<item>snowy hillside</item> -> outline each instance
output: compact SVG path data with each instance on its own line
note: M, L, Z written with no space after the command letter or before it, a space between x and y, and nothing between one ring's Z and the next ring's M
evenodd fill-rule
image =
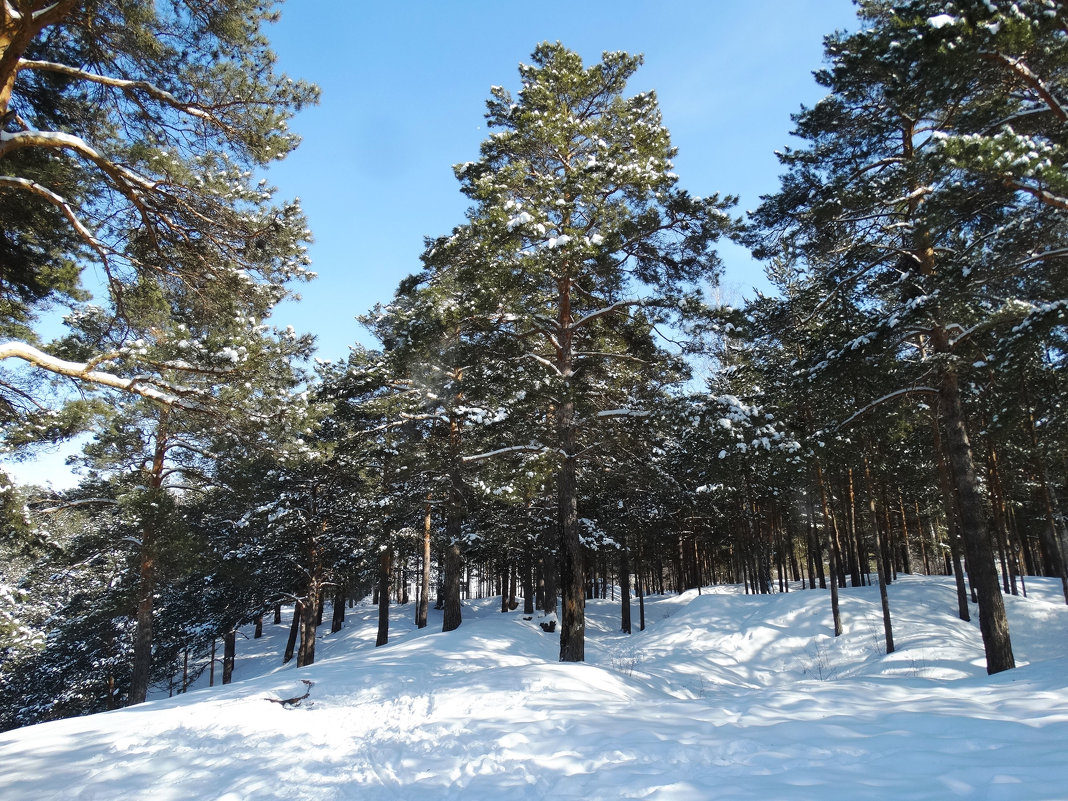
M317 664L308 668L278 667L285 627L275 626L263 640L239 640L235 683L102 715L45 724L0 735L0 799L226 799L361 799L664 799L825 799L843 794L862 799L1051 799L1068 797L1068 612L1054 584L1033 579L1030 599L1006 597L1019 669L987 677L977 627L954 618L955 600L949 580L905 577L889 589L899 652L884 655L876 589L843 590L844 636L833 640L826 592L747 597L730 587L648 600L648 630L628 637L616 634L617 603L589 602L588 664L559 664L557 640L517 613L501 614L492 599L466 606L464 626L449 634L411 627L412 607L395 607L390 645L374 649L375 611L367 605L350 611L345 631L320 640ZM302 678L314 681L309 699L293 710L263 700L302 694Z

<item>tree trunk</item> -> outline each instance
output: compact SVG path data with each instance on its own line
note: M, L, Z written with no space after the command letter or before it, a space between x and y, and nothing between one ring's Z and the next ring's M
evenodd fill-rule
M464 564L461 549L463 501L462 490L462 477L460 463L460 431L458 418L452 417L450 421L450 448L453 456L450 472L449 498L446 521L445 590L443 625L442 632L448 632L458 628L462 621L460 587Z
M164 407L159 413L156 430L153 457L148 480L146 503L142 513L138 597L134 643L132 672L128 704L134 705L145 701L151 678L152 664L153 615L156 569L156 536L162 523L161 514L165 507L162 489L164 474L164 465L168 447L168 410Z
M283 658L283 664L287 664L294 656L298 635L300 631L301 621L304 605L301 601L297 600L294 605L294 612L290 630Z
M620 552L620 563L619 572L621 596L621 631L626 634L632 634L631 605L630 566L629 552L625 537Z
M337 584L333 601L331 628L331 633L335 633L341 631L344 625L345 615L345 605L347 592L346 581L342 579Z
M417 628L425 628L428 624L429 598L429 592L431 573L431 541L432 521L430 495L428 495L425 507L422 549L421 578L419 602L417 606L416 617Z
M380 554L379 577L379 604L378 627L376 648L388 643L389 618L390 587L389 586L391 577L393 554L391 548L385 547Z
M1047 470L1038 441L1028 386L1024 380L1025 399L1027 406L1027 413L1026 417L1031 445L1031 455L1033 468L1037 482L1037 491L1045 518L1045 525L1040 528L1040 537L1043 548L1047 553L1053 573L1061 579L1064 598L1068 604L1068 547L1060 540L1056 523L1059 516L1055 497L1051 489Z
M839 637L843 631L840 613L838 588L839 580L839 574L837 562L837 537L836 525L830 511L821 467L817 461L816 465L817 479L820 490L822 508L825 524L828 528L828 534L830 561L829 569L830 575L830 589L834 636Z
M526 616L532 616L535 610L535 598L533 574L533 560L531 551L528 547L521 561L522 571L521 592L523 596L523 614Z
M582 560L582 552L577 513L577 478L574 457L569 455L565 458L558 475L558 502L560 537L561 590L561 612L560 662L584 662L584 613L585 589Z
M863 459L866 487L869 499L869 510L871 517L875 540L876 560L878 571L879 588L884 628L884 636L887 654L893 653L895 649L887 589L886 563L883 557L883 544L881 540L878 513L876 506L874 483L872 479L868 457L866 452Z
M957 518L959 506L946 456L946 452L939 421L933 416L931 421L935 453L935 460L938 470L940 485L946 517L952 569L955 579L958 603L958 615L962 621L970 621L970 611L960 555L960 539Z
M310 600L302 605L301 616L300 642L297 652L297 667L313 665L315 656L315 645L317 629L317 624L320 615L318 601ZM319 588L315 587L309 596L313 598L322 593Z
M994 564L993 551L980 496L971 447L962 414L957 376L953 369L945 368L939 388L940 410L947 436L948 456L960 506L963 538L971 583L978 596L981 630L986 653L988 673L992 674L1015 667L1004 603ZM949 352L948 342L936 342L936 350L941 353Z
M222 683L225 685L231 683L233 673L236 654L236 629L232 629L224 633L224 646Z

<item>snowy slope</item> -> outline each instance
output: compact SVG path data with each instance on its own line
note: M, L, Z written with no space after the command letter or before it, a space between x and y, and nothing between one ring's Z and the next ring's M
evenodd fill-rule
M261 641L239 640L235 683L97 716L45 724L0 735L0 799L286 799L413 799L672 799L824 799L843 794L862 799L1068 799L1068 612L1054 583L1033 579L1030 599L1006 598L1019 669L986 677L977 626L956 620L954 591L947 580L904 577L890 588L898 653L884 655L877 592L870 587L842 591L845 635L831 638L828 594L817 590L753 598L728 587L648 600L648 630L628 637L617 634L618 604L593 600L588 607L587 665L557 663L557 640L517 613L500 614L491 600L469 604L460 630L440 634L440 613L423 632L412 629L413 607L395 607L390 645L374 649L374 610L365 605L351 611L345 630L318 642L318 664L302 669L277 667L285 628L278 625ZM294 710L263 700L303 693L302 677L315 681L309 700Z

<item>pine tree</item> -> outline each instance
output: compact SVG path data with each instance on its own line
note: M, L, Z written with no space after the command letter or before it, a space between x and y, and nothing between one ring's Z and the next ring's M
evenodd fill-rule
M154 4L21 0L0 7L0 213L5 221L0 243L4 275L0 304L0 360L19 359L32 367L28 377L6 370L2 421L23 419L30 408L50 400L49 387L33 377L42 373L71 378L86 387L108 387L174 406L196 405L181 392L181 382L143 382L110 369L117 349L148 338L162 317L169 332L187 315L224 321L250 307L264 311L284 296L291 281L309 277L301 244L309 235L297 203L272 204L273 191L252 173L293 150L298 139L286 129L286 119L317 96L315 88L277 74L261 27L275 16L268 4L250 0L219 6L176 0ZM33 319L53 301L70 306L75 329L89 317L104 336L72 351L68 343L40 346ZM91 264L99 272L101 286L79 284Z
M803 257L824 299L812 310L826 319L842 295L870 319L847 336L831 342L818 370L827 379L862 362L895 378L858 401L857 416L881 404L922 396L937 400L941 432L957 499L971 578L979 597L981 626L991 673L1014 665L966 413L968 383L977 377L970 350L976 332L1008 330L1039 310L1049 311L1048 281L1026 277L1037 261L1028 259L1025 239L1056 250L1059 225L1024 186L963 166L942 143L967 141L1014 113L1026 113L1032 101L991 81L985 41L1005 13L989 2L944 3L928 0L894 3L872 0L861 3L862 32L827 38L828 68L816 74L831 95L797 116L797 132L809 144L780 156L789 169L780 192L766 200L757 214L761 255L781 255L784 248ZM1052 49L1064 49L1057 23L1032 19L1027 28ZM1030 12L1057 13L1040 2L1023 4ZM957 26L959 8L969 24ZM1030 202L1032 213L1019 214Z
M644 414L644 410L614 405L620 395L599 393L596 375L608 365L636 364L635 377L664 373L664 366L651 363L659 357L680 376L684 373L659 344L655 328L681 313L700 309L698 286L716 276L717 261L710 245L731 227L727 202L715 197L697 198L678 188L671 161L675 154L652 92L624 98L625 85L642 60L621 52L605 53L600 62L586 68L578 55L559 44L544 43L533 52L532 64L519 66L522 87L515 99L502 87L493 87L486 120L495 133L483 143L479 161L455 167L464 192L474 203L467 223L433 244L424 258L429 268L455 285L478 286L495 308L478 322L518 343L518 356L543 368L536 396L527 398L530 418L547 421L539 439L507 443L496 453L554 453L563 595L560 657L564 662L584 659L583 570L578 511L578 463L619 418Z

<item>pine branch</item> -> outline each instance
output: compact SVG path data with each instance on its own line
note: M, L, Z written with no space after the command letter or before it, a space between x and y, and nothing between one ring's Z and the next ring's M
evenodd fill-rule
M877 399L856 412L848 418L835 426L833 430L837 431L848 425L871 410L894 398L906 396L913 394L933 394L937 396L939 393L938 389L931 387L919 386L896 390Z
M114 374L92 369L90 364L73 362L57 358L23 342L9 341L0 344L0 362L9 358L18 358L34 366L52 373L127 392L157 402L164 406L180 408L192 411L204 411L203 405L192 397L190 392L177 387L166 385L147 377L122 378ZM152 387L153 382L166 389Z

